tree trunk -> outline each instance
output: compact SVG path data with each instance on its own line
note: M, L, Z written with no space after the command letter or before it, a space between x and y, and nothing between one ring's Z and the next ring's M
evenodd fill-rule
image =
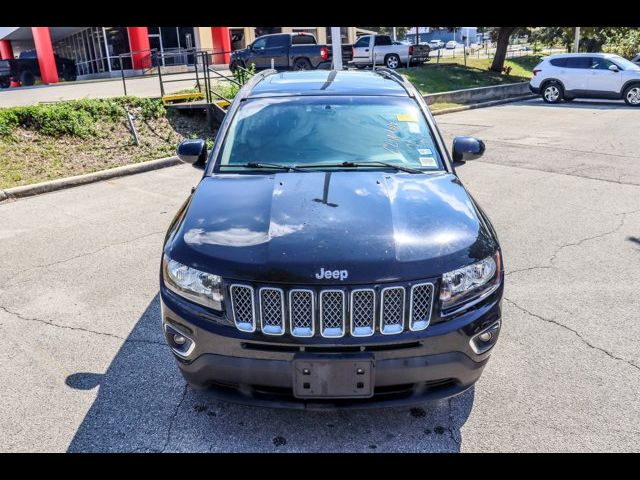
M518 27L500 27L497 40L495 56L491 65L490 70L494 72L501 73L503 69L510 37L511 35Z

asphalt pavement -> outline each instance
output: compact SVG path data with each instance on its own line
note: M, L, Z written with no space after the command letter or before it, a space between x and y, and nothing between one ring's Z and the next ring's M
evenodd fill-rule
M420 407L341 412L297 412L240 406L216 402L206 393L187 388L161 335L158 296L158 273L163 236L172 217L202 172L184 165L0 204L0 334L6 343L0 354L0 451L244 451L413 452L436 451L640 451L640 275L640 157L637 130L639 112L618 102L574 102L551 107L536 99L436 117L449 144L454 134L475 135L487 141L486 157L458 168L460 177L491 218L501 240L507 272L501 338L482 377L473 389L449 401L426 403Z

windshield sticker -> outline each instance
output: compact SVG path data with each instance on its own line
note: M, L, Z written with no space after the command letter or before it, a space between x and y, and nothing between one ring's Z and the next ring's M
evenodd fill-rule
M406 114L397 114L396 117L399 122L417 122L417 117L413 114L408 114L404 113Z
M419 160L422 166L427 167L436 167L437 163L434 157L419 157Z
M416 134L420 133L420 131L419 124L416 122L408 122L407 124L409 132L412 133L416 133Z
M431 149L425 148L418 148L418 153L421 155L432 155L432 153Z

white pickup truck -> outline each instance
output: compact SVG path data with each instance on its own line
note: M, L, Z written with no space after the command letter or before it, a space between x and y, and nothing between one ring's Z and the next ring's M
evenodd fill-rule
M378 65L393 69L403 66L408 66L409 62L412 64L422 64L429 59L430 46L426 45L413 45L395 44L389 35L363 35L353 45L353 59L351 63L358 68L362 68L372 65Z

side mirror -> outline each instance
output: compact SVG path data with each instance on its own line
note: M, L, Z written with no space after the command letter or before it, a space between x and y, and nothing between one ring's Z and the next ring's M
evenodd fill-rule
M611 71L614 72L619 72L619 68L615 65L611 65L607 68Z
M203 139L189 139L181 142L177 148L177 155L181 161L186 163L203 165L205 163L207 154L206 144Z
M457 162L477 159L482 156L485 150L485 145L483 141L473 137L454 137L452 152L454 161Z

